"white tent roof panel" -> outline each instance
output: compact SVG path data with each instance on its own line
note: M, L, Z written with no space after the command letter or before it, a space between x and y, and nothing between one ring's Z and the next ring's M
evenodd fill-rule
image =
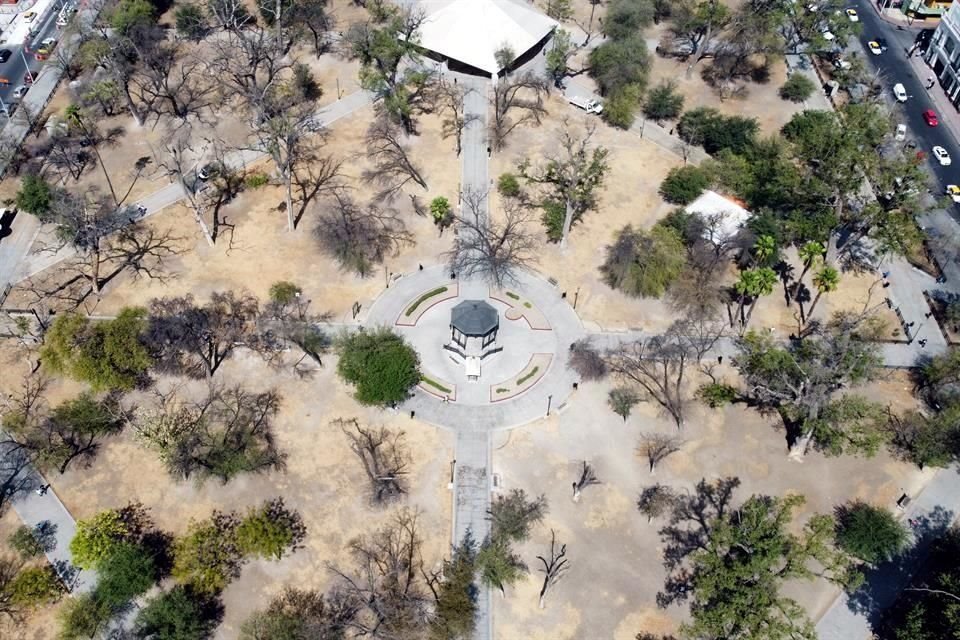
M685 208L688 213L696 214L705 219L714 218L718 227L713 231L724 239L733 238L750 218L750 212L732 200L711 190L706 190Z
M424 48L492 74L498 73L500 69L493 54L504 45L509 46L517 56L524 54L551 31L558 23L552 19L525 5L508 0L422 0L418 5L426 12L426 18L420 29L420 45Z

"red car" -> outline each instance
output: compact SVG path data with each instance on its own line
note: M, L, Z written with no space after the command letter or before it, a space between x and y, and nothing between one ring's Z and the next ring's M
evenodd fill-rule
M929 109L922 113L922 116L927 125L931 127L936 127L939 123L937 115L933 110Z

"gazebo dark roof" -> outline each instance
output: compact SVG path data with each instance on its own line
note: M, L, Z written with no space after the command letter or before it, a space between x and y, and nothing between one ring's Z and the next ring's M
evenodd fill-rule
M451 325L463 334L469 336L484 336L497 328L499 323L498 312L486 302L478 300L467 300L456 305L452 310Z

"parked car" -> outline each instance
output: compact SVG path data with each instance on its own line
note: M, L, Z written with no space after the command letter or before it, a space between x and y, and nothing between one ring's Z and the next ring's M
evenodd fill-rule
M893 92L895 97L898 102L906 102L908 98L907 93L903 84L898 83L893 86Z
M902 123L897 125L895 132L895 141L902 141L906 139L906 134L907 130L905 124Z
M200 168L197 174L197 178L202 181L206 181L220 173L220 166L216 163L209 163Z
M931 127L935 127L938 126L939 122L937 114L931 109L927 109L921 114L926 124Z
M834 67L840 70L847 70L852 67L851 63L839 56L838 56L833 59L833 63Z
M23 14L22 17L23 21L28 24L33 22L37 17L37 13L34 11L30 11Z
M934 156L941 166L947 166L951 165L951 158L949 154L946 149L940 146L934 146L932 149L933 156Z
M10 118L15 112L17 107L17 103L4 103L4 105L0 107L0 116L5 116L3 117Z
M851 8L847 8L845 12L846 15L851 22L859 22L859 18L858 14L856 10Z
M880 55L883 53L883 49L877 41L868 41L868 47L870 51L873 55Z
M12 93L13 98L21 99L25 96L29 89L29 87L25 85L19 85Z
M946 190L945 191L946 195L950 197L955 203L960 203L960 188L956 185L951 184L946 186Z
M6 63L12 55L12 51L8 49L0 49L0 63Z

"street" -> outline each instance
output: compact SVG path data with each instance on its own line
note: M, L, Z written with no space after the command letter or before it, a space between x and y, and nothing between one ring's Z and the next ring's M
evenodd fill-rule
M13 53L7 62L0 64L0 76L10 81L8 86L0 85L0 103L7 105L20 100L12 96L13 91L22 84L28 68L32 73L37 74L45 63L38 61L33 53L24 52L22 41L25 28L20 15L3 36L10 41L0 44L0 49L8 49ZM56 25L57 15L65 0L52 0L47 2L39 1L32 10L37 12L46 11L45 15L38 17L29 27L37 30L37 35L31 40L37 48L40 42L49 37L60 40L60 30Z
M925 85L926 77L918 77L906 54L911 48L922 29L916 24L914 28L900 27L883 21L872 4L872 0L853 0L850 4L858 10L862 30L859 40L861 47L853 45L852 50L865 57L868 67L879 73L886 99L890 104L895 104L894 113L898 114L897 121L906 124L909 130L908 139L916 141L918 150L927 154L929 170L935 178L932 188L937 197L941 197L947 184L960 184L960 168L952 166L942 166L932 158L931 148L938 145L946 148L952 160L960 163L960 146L943 123L936 127L930 127L923 120L922 113L929 108L935 111L941 119L945 116L934 104ZM888 49L879 56L870 53L866 43L879 38L887 39ZM902 83L909 97L905 103L896 103L891 90L896 83ZM938 84L928 91L942 91ZM955 217L958 211L951 211Z

